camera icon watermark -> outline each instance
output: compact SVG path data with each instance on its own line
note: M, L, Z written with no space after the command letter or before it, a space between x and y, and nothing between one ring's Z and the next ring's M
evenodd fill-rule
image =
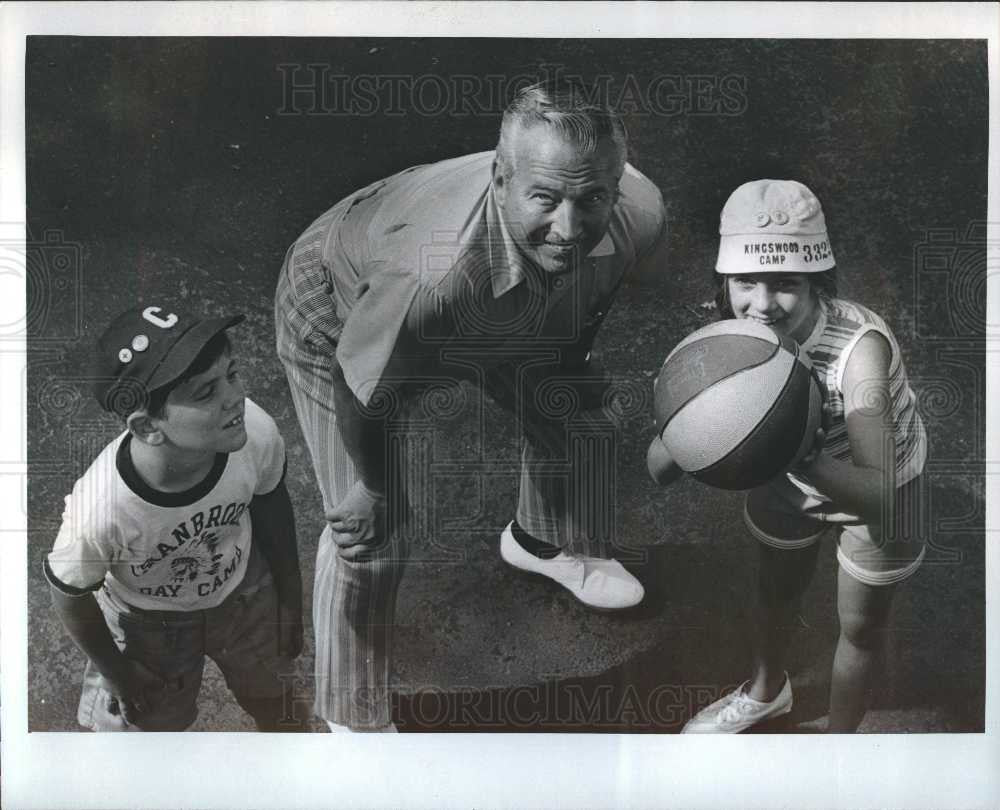
M982 338L987 328L996 328L1000 323L987 323L987 287L990 276L1000 275L1000 239L997 235L998 224L974 221L963 230L956 228L934 228L926 230L914 249L915 338L922 341L947 341Z
M3 288L0 307L0 341L31 338L33 344L79 338L82 332L81 288L82 284L82 248L80 244L67 239L61 230L47 229L39 234L32 234L23 223L0 223L0 284ZM20 292L22 282L24 293Z

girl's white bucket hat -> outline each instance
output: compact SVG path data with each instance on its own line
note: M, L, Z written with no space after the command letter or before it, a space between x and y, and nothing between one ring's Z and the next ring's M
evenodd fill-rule
M720 219L720 245L716 271L723 274L749 274L767 272L796 273L814 273L833 269L835 263L821 206L815 195L804 185L792 180L761 179L743 184L731 194L722 211Z

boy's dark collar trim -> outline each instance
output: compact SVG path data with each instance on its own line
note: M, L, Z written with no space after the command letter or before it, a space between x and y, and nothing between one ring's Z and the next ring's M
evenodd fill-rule
M129 489L146 502L160 507L178 507L190 505L198 501L210 492L218 482L226 468L229 456L225 453L217 453L211 470L203 480L187 490L180 492L162 492L151 487L143 480L134 467L129 450L132 436L128 433L121 443L116 454L116 465L118 473Z

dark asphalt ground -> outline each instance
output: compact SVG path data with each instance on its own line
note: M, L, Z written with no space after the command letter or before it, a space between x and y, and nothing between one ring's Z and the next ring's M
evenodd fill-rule
M740 525L740 495L714 491L686 481L663 493L646 478L643 456L650 434L649 392L652 376L675 341L713 317L698 305L710 299L719 210L733 187L759 177L792 177L809 185L823 202L846 293L886 316L900 340L930 437L927 516L933 532L926 566L899 594L888 635L886 658L862 732L971 732L984 730L984 390L985 252L970 227L986 217L987 84L985 44L923 41L511 41L255 39L31 39L27 55L27 172L30 239L37 243L29 284L29 729L73 731L83 660L52 614L40 565L58 530L63 495L118 428L83 394L86 347L115 313L140 301L179 297L209 312L244 311L248 321L233 334L251 396L276 418L288 444L288 469L308 598L322 516L315 481L273 346L272 291L285 249L311 220L353 189L405 167L494 147L501 109L516 75L540 75L546 64L599 81L607 74L631 132L631 161L660 186L669 211L671 255L661 277L625 287L598 340L601 358L636 395L623 417L616 476L617 537L649 595L631 615L591 614L554 586L515 575L497 557L498 532L514 513L517 442L504 413L468 390L464 407L439 425L432 455L438 496L433 535L419 541L402 587L397 619L396 719L402 731L676 731L693 710L746 677L749 666L748 611L753 591L755 549ZM810 731L822 728L836 633L834 548L828 538L789 661L797 705L789 718L762 731ZM466 90L470 105L440 103L426 85L422 112L409 100L343 93L337 76L402 77L402 86L429 74ZM251 728L210 665L196 730L239 730ZM312 645L308 642L295 680L296 712L310 714ZM678 94L642 100L664 75ZM327 75L326 98L300 88ZM290 75L301 87L288 98Z

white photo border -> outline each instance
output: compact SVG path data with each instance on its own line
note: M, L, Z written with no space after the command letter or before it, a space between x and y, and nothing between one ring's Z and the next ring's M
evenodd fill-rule
M672 735L311 735L197 734L101 735L27 732L25 356L6 351L2 365L2 451L0 465L2 666L2 806L14 808L341 807L760 807L997 807L1000 803L997 600L1000 543L986 542L987 698L984 734L823 736L819 735L691 738ZM1000 10L988 3L713 3L639 4L479 3L84 3L10 3L0 8L2 41L0 229L25 221L24 64L26 35L389 36L795 38L951 38L988 40L988 75L997 77ZM987 447L986 538L992 539L998 525L1000 456L998 436L997 326L987 332ZM1000 239L997 160L999 97L995 80L990 85L990 240ZM3 277L0 323L24 320L24 279ZM1000 324L1000 291L990 278L987 323Z

